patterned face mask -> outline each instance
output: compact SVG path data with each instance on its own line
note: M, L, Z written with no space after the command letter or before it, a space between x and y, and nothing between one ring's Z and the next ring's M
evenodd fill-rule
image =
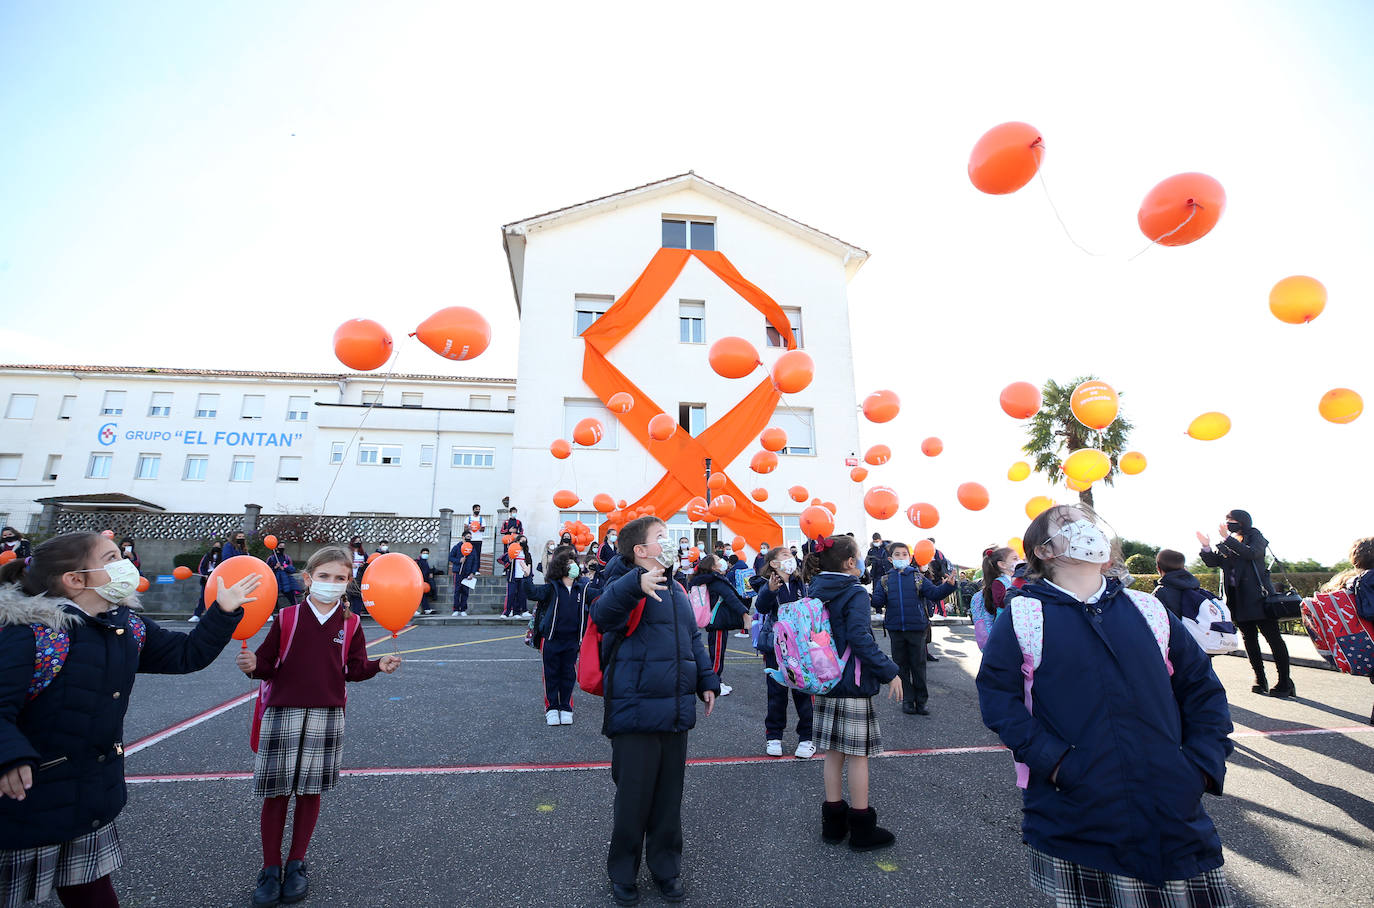
M1104 532L1087 519L1079 519L1065 525L1047 539L1045 545L1048 546L1058 536L1063 535L1067 537L1067 547L1053 557L1065 557L1084 562L1096 564L1105 564L1111 560L1111 546Z

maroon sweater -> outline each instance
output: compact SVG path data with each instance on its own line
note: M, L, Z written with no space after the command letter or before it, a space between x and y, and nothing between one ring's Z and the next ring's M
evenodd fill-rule
M378 661L368 659L361 626L353 632L349 645L347 668L343 668L340 648L343 644L345 607L342 603L322 626L307 602L299 606L290 649L279 667L275 665L282 641L280 616L272 625L265 640L256 651L257 665L250 677L272 682L265 706L274 707L320 707L345 705L345 681L365 681L379 673Z

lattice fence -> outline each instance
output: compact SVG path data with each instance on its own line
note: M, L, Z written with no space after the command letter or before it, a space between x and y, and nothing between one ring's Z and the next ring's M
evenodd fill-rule
M222 514L165 512L79 511L62 509L56 514L54 533L113 531L116 538L131 536L137 539L206 539L224 536L242 528L244 513Z
M431 544L438 538L440 526L439 518L415 517L383 517L290 514L286 515L261 515L257 532L258 537L271 534L286 542L303 542L307 543L344 542L356 535L371 543L384 539L397 544Z
M263 515L259 518L255 536L275 535L284 542L297 543L345 542L356 535L371 543L384 538L396 544L431 544L439 537L440 519L425 517L387 517L290 514ZM245 514L225 514L158 512L71 511L63 509L56 514L54 533L113 531L116 538L131 536L139 540L207 540L225 537L243 528Z

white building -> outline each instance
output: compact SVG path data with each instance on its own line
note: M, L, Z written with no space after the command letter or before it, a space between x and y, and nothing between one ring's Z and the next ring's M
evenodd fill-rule
M840 507L840 525L862 526L861 488L848 480L846 459L857 455L858 429L846 288L868 253L689 173L507 225L502 229L522 328L518 380L393 374L383 390L381 375L286 373L48 365L0 367L0 521L28 531L47 500L78 500L82 507L155 508L180 512L233 513L254 502L270 513L314 513L430 517L447 507L465 515L474 501L495 517L506 495L520 508L530 538L542 541L572 516L595 526L602 517L590 505L597 492L636 502L666 472L581 379L586 345L580 334L622 297L661 248L718 249L746 279L777 301L817 371L811 387L785 398L767 423L785 428L789 441L776 471L763 477L748 470L756 439L731 463L713 462L746 492L760 486L769 492L766 507L788 541L800 540L797 517L802 508L785 491L796 484L823 493ZM722 336L739 335L754 344L768 369L784 351L783 338L760 313L703 263L691 257L661 299L607 357L650 399L697 437L758 385L765 371L734 381L717 376L707 364L708 347ZM571 438L574 423L592 414L606 427L602 442L559 461L548 452L554 438ZM583 498L575 511L556 513L551 497L568 488ZM669 519L675 533L701 538L701 524L693 534L682 514Z

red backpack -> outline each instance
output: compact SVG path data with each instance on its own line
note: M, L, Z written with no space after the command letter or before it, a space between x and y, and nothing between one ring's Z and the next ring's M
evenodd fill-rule
M642 597L629 614L625 633L616 640L606 660L602 662L602 653L603 633L594 621L589 620L581 643L577 667L578 684L582 690L596 696L605 696L604 685L605 667L613 662L621 645L628 636L633 634L640 622L645 603Z
M282 608L277 616L280 638L279 648L274 667L279 668L289 652L301 606L297 605ZM266 707L265 702L271 689L271 681L261 681L254 709L250 732L250 747L254 753L258 752L261 723ZM345 608L344 635L341 658L342 668L346 673L348 653L353 634L359 629L361 622L360 617L347 609L342 599L338 607Z

